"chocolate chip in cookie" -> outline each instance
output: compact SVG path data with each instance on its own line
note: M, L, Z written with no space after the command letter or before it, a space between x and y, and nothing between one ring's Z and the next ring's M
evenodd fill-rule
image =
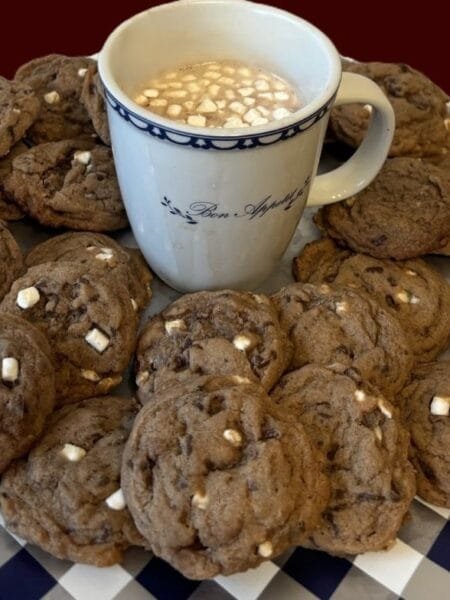
M271 389L290 361L291 347L287 337L280 327L275 310L266 296L226 290L214 292L201 292L185 295L149 321L140 335L137 351L137 373L138 395L142 402L149 400L153 393L170 384L197 375L236 375L254 381L260 381L265 389Z
M8 314L0 314L0 473L2 473L12 460L18 458L26 453L42 432L46 420L52 411L55 403L55 377L51 350L47 339L40 331L21 318Z
M413 359L406 337L398 321L375 301L362 292L348 288L333 288L325 284L318 286L297 283L285 287L272 297L278 311L281 325L287 333L294 347L294 353L291 368L296 369L310 363L324 365L340 364L357 371L363 379L375 385L389 397L394 396L404 386L412 367Z
M292 412L317 448L327 458L327 471L331 485L331 498L319 525L312 533L306 545L334 554L353 554L386 549L393 544L415 494L415 481L414 470L408 460L408 434L400 423L396 409L374 388L363 383L344 367L330 369L310 365L286 375L275 389L271 397L283 411Z
M317 284L325 283L341 286L345 286L363 290L375 300L387 311L397 318L405 334L416 363L432 361L450 342L450 285L441 274L430 265L419 259L400 261L378 259L338 247L331 239L327 238L309 243L294 261L293 274L299 282Z
M166 560L186 577L202 579L245 570L277 556L296 541L305 540L316 524L328 498L328 481L322 473L322 458L312 447L302 427L288 411L279 411L258 384L236 382L234 378L200 377L160 393L140 411L125 449L122 470L122 484L127 504L141 533L147 540L155 554Z
M5 190L21 208L40 223L54 228L63 227L70 229L92 231L112 231L126 227L128 223L118 184L111 149L84 138L38 145L14 159L11 174L4 183Z
M65 404L95 395L105 394L121 382L123 373L127 367L134 349L137 329L137 317L128 291L123 284L109 276L102 270L87 269L82 264L63 262L49 262L30 268L23 276L16 280L0 306L1 311L18 315L32 323L47 335L55 354L57 399L58 404Z
M123 449L137 411L135 400L117 397L92 398L75 405L62 408L53 414L44 435L26 459L15 462L3 476L0 487L0 506L8 529L30 542L39 546L57 558L99 566L107 566L120 562L126 547L145 543L137 531L124 501L120 481L120 472Z

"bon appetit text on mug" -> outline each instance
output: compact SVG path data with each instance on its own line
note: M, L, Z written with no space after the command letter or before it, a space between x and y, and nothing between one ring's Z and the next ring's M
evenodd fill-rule
M311 180L311 176L308 176L301 187L290 192L280 199L274 199L272 195L267 196L258 202L245 205L242 213L233 212L233 213L222 210L217 202L194 202L190 204L188 210L184 211L173 204L172 200L165 196L161 204L168 208L169 214L184 218L188 224L195 225L199 223L199 219L214 219L245 218L249 220L263 217L270 212L276 209L289 210L301 197L306 199L308 190Z

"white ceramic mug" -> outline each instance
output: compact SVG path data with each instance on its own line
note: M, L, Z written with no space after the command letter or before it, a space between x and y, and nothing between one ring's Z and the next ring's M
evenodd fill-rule
M394 130L394 113L382 91L371 81L356 74L341 73L340 57L330 40L311 24L287 12L268 6L240 0L181 0L150 9L121 24L109 37L100 53L99 68L108 103L108 114L118 178L132 229L141 250L155 272L169 285L181 291L221 288L254 288L267 278L284 253L294 233L305 206L335 202L358 192L374 178L386 158ZM203 128L180 124L149 112L131 100L147 81L162 70L191 62L235 59L263 67L286 79L299 89L306 102L303 108L282 120L244 129ZM371 123L366 137L359 149L344 165L325 175L315 176L332 105L354 102L373 106Z

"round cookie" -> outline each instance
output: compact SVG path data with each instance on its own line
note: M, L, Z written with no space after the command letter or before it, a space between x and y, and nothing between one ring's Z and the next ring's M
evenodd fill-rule
M57 411L52 416L45 434L25 459L18 461L4 474L0 486L0 506L8 528L14 533L59 558L103 567L121 562L124 549L133 544L140 546L143 542L124 503L120 485L120 472L123 449L137 411L135 400L116 397L92 398Z
M33 90L29 86L17 81L10 81L0 76L0 157L7 155L11 148L23 137L25 133L36 119L40 108L40 103Z
M325 284L318 286L297 283L285 287L272 297L278 311L281 325L287 333L294 346L294 351L291 368L296 369L310 363L321 365L341 364L357 370L363 379L376 386L385 394L391 397L401 390L409 375L412 365L412 357L406 337L398 321L367 295L348 288L331 288Z
M403 329L416 362L426 362L434 359L440 352L446 348L450 340L450 285L440 273L419 258L406 261L399 261L376 259L364 254L359 254L337 247L331 239L327 238L307 244L301 254L294 259L293 272L295 279L302 282L315 284L326 283L362 289L381 305L386 310L396 317Z
M135 304L137 310L143 310L148 304L152 296L151 285L152 275L140 251L136 249L123 247L110 237L102 234L90 232L78 232L74 233L67 233L53 237L34 247L25 258L25 263L28 268L45 262L58 261L76 262L88 266L92 264L97 268L103 268L108 272L116 277L126 285Z
M324 207L316 215L316 224L332 238L358 252L362 252L378 258L393 258L399 260L417 257L440 248L450 240L450 181L444 177L440 168L428 162L412 158L395 158L387 161L378 175L362 192L344 201Z
M16 241L4 223L0 220L0 300L2 300L5 295L9 290L13 282L23 271L23 259L21 251Z
M415 480L414 471L408 460L408 434L398 420L396 410L372 387L364 384L348 370L330 369L311 365L286 375L275 389L271 397L283 411L292 412L317 448L326 456L331 487L330 501L322 516L321 522L311 535L308 542L302 544L334 554L354 554L385 549L392 546L415 494Z
M186 577L200 579L229 574L257 566L265 559L276 557L295 541L305 539L316 524L328 500L328 480L322 475L323 462L311 445L302 427L290 413L276 408L258 384L239 384L234 377L200 377L182 386L171 388L157 395L157 401L149 403L140 411L125 449L122 472L122 484L127 504L142 535L146 538L155 554L166 560Z
M93 135L94 131L88 114L80 99L84 78L90 65L94 64L94 60L83 57L69 57L57 54L53 54L35 59L21 66L15 74L16 81L24 83L32 88L41 102L41 108L37 119L28 132L28 137L36 144L73 138L82 135Z
M450 97L424 75L405 64L396 64L376 62L362 63L353 62L344 65L344 71L352 73L356 73L370 78L380 86L388 98L395 112L396 126L389 156L424 156L441 154L450 147L450 136L445 124L447 116L447 103ZM367 130L371 113L368 109L360 104L351 104L337 107L332 110L330 121L332 130L338 139L354 147L359 146Z
M155 392L180 379L184 380L194 375L236 375L260 382L267 391L273 386L289 364L291 353L291 348L286 336L280 327L275 310L266 296L228 290L212 292L205 291L186 295L176 301L148 322L141 333L137 349L137 372L138 398L145 403Z
M24 320L9 314L0 314L0 474L7 468L11 461L25 454L42 432L45 421L52 411L55 403L55 378L50 347L46 338L40 331Z
M420 366L413 373L410 384L403 389L401 407L403 420L411 436L410 457L416 470L417 488L418 495L427 501L433 504L450 508L450 361L443 361Z
M100 139L107 145L111 145L110 135L106 109L104 96L103 94L101 81L97 69L96 64L89 67L85 76L82 90L81 99L91 119L95 130Z
M92 231L112 231L126 227L128 223L118 184L111 149L87 139L76 139L38 145L17 157L13 162L12 174L4 182L5 190L23 210L42 224L52 227L64 227L70 229Z
M1 310L22 316L47 334L55 354L57 403L61 405L96 395L105 394L120 383L133 353L137 328L137 318L129 294L124 285L105 274L103 270L87 269L81 264L65 262L49 262L30 268L23 276L16 280L0 306Z
M7 221L13 221L21 219L24 215L22 211L6 192L4 188L4 182L11 173L13 160L18 156L29 149L23 142L19 142L14 146L6 156L0 159L0 219Z

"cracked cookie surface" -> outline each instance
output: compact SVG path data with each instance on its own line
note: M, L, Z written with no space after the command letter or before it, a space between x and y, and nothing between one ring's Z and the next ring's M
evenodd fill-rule
M12 171L12 164L14 159L21 154L29 149L27 145L22 142L18 142L5 157L0 158L0 219L7 221L13 221L21 219L24 215L23 211L19 207L12 199L4 188L4 183Z
M29 86L17 81L10 81L0 76L0 157L7 155L11 148L23 137L25 133L36 119L40 108L40 103L33 90Z
M416 470L418 495L430 503L450 508L450 361L443 361L421 366L413 371L411 382L403 389L401 407L403 420L411 436L410 456Z
M311 365L286 375L275 389L271 397L283 410L291 411L304 428L311 440L327 459L326 472L331 482L331 498L319 524L305 545L334 554L354 554L385 549L393 544L415 494L415 480L414 471L408 460L408 434L400 424L396 409L379 394L378 390L365 384L346 369L333 370Z
M141 545L143 540L136 530L130 514L121 498L120 485L120 471L123 449L137 411L135 400L116 397L104 397L91 399L56 411L52 416L45 434L25 459L16 462L4 473L0 487L0 506L8 529L59 558L99 566L107 566L120 562L124 551L130 544Z
M370 78L380 86L388 98L394 110L396 121L396 126L389 156L419 156L438 155L450 147L450 135L445 126L449 97L426 76L406 65L377 62L362 63L348 62L343 65L344 71L359 74ZM361 104L350 104L333 108L330 119L331 127L337 138L353 147L359 146L367 130L371 113Z
M110 135L104 96L101 81L97 69L97 64L90 65L85 76L82 90L81 99L91 119L95 130L100 139L107 145L111 145Z
M129 290L131 298L135 303L138 310L143 310L149 302L152 296L151 285L152 275L139 249L123 247L111 238L102 234L90 232L77 232L75 233L67 233L53 237L34 247L25 258L25 263L28 268L45 262L58 261L76 262L87 266L94 265L97 269L101 267L124 283Z
M144 328L139 338L137 352L137 383L139 387L138 395L142 402L147 401L153 393L174 382L198 375L237 375L255 381L260 381L264 388L270 390L290 362L291 346L279 323L275 310L266 296L228 290L214 292L201 292L185 295L149 321Z
M10 289L13 282L24 270L22 253L15 239L5 224L0 220L0 301Z
M0 314L0 474L4 471L11 461L25 454L41 433L47 418L52 411L55 403L55 382L54 369L50 347L46 337L37 329L24 320L9 314Z
M318 286L297 283L285 287L272 297L278 311L281 325L285 330L294 347L291 369L296 369L310 363L324 365L340 364L356 369L365 380L375 385L389 397L395 395L405 384L412 366L412 356L404 333L398 321L368 296L355 290L343 288L332 288L325 284Z
M35 144L74 138L81 135L93 135L94 131L88 114L80 99L85 75L89 66L95 64L93 60L85 57L68 57L63 55L54 54L34 59L20 67L15 74L16 81L26 84L32 88L41 102L41 106L37 119L29 130L27 136Z
M11 173L4 183L5 190L22 209L42 224L52 227L65 227L69 229L92 231L112 231L126 227L128 223L117 180L111 149L86 139L74 139L35 146L15 159Z
M447 243L450 237L450 180L439 167L423 160L411 158L395 158L387 161L375 179L362 192L348 199L320 209L315 218L316 224L332 238L358 252L362 252L378 258L392 258L400 260L417 257L439 249Z
M101 270L87 269L82 265L65 262L49 262L30 268L23 276L16 280L0 306L1 311L17 315L31 322L48 336L55 355L57 402L63 404L106 393L121 382L123 373L128 365L134 348L137 329L137 319L128 291L120 282L115 281Z
M260 384L238 384L233 377L200 377L186 384L163 391L140 411L125 449L122 472L122 483L127 503L139 530L148 541L153 551L188 577L195 579L211 578L220 573L229 574L256 566L265 559L275 557L296 541L303 539L316 524L328 498L328 482L321 472L322 460L312 447L303 429L287 411L281 411L273 405Z
M317 284L324 283L362 289L398 320L407 338L416 363L432 361L447 346L450 339L450 285L440 273L421 259L413 259L405 261L384 260L357 253L338 247L332 240L327 238L306 245L299 256L294 259L293 268L294 277L300 282Z

